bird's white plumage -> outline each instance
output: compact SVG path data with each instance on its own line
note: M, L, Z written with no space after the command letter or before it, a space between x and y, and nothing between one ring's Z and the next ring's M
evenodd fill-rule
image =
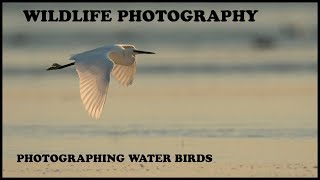
M86 54L83 53L78 55L76 55L69 58L75 60L76 70L80 79L80 93L82 101L88 113L93 117L97 119L100 118L103 107L105 103L109 84L110 80L110 76L113 66L113 62L109 59L105 53L101 52L90 52Z
M154 54L153 52L149 52L137 50L135 48L133 45L125 44L114 44L116 45L105 46L88 51L78 54L73 55L69 60L75 60L76 70L80 79L80 92L81 98L87 112L94 118L99 119L106 100L110 79L111 73L119 82L119 83L125 86L128 86L132 84L135 77L136 71L136 54ZM60 69L61 65L54 65L47 70Z
M113 69L112 74L119 82L121 84L125 86L128 86L132 84L135 77L136 71L136 62L135 62L130 66L126 66L115 64L114 68Z

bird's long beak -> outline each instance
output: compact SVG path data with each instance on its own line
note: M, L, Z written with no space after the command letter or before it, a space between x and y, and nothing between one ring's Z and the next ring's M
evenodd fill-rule
M152 52L137 50L136 49L132 51L136 52L138 54L154 54L156 53Z

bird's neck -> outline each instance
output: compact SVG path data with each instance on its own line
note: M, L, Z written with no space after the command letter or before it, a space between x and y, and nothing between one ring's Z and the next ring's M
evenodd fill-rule
M109 58L116 64L127 66L129 66L133 64L135 60L135 57L133 56L127 55L129 54L121 53L112 52L110 53L109 54Z

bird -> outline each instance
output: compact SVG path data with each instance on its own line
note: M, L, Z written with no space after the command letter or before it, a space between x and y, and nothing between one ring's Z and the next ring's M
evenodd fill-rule
M106 101L107 94L109 86L111 73L120 84L124 86L128 86L132 84L135 77L136 71L136 55L141 54L155 54L154 52L144 51L136 49L134 45L128 44L113 44L111 45L106 45L87 51L77 54L71 55L70 60L74 60L74 62L68 64L62 65L55 63L47 69L48 71L62 69L70 66L75 65L76 70L80 80L80 96L84 106L86 110L91 117L96 119L100 119L103 108Z

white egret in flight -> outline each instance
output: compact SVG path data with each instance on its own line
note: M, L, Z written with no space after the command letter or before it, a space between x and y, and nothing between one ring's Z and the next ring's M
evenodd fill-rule
M104 105L106 100L107 93L110 80L110 73L118 80L121 85L127 86L131 85L134 79L136 71L136 54L154 54L156 53L138 50L133 45L125 44L116 44L114 45L109 45L101 47L81 53L73 55L70 59L75 61L71 63L64 65L60 65L56 63L46 70L55 70L64 68L72 65L76 65L76 70L80 79L80 92L81 98L87 112L94 118L99 119Z

